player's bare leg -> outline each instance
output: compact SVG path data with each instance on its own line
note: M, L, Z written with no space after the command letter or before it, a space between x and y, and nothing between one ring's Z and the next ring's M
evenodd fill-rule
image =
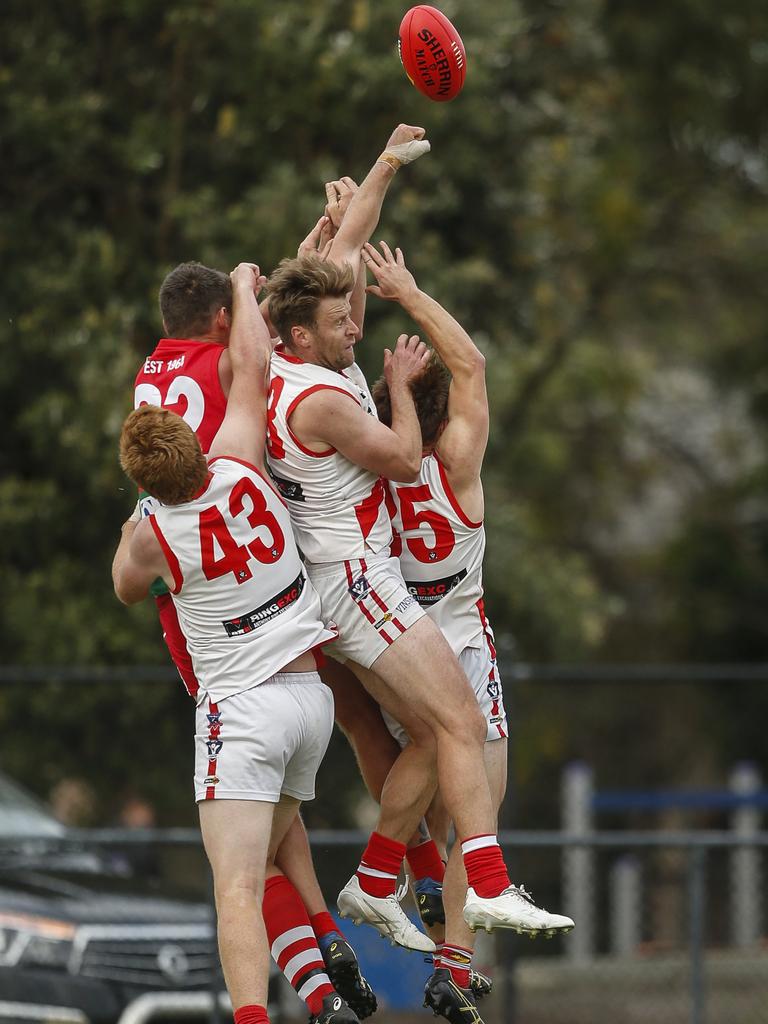
M401 723L411 736L408 724L403 720L404 711L415 716L431 730L437 744L437 770L441 794L460 837L493 833L494 814L483 761L486 725L473 691L447 641L434 623L425 616L416 622L377 658L372 667L373 673L381 679L392 695L388 705L380 701ZM367 674L362 678L367 688L369 684Z
M276 805L270 802L245 800L209 800L198 804L203 843L212 868L218 924L218 944L226 984L234 1008L253 1005L266 1006L270 955L261 907L270 836Z
M463 910L467 889L467 877L459 844L455 843L450 853L443 883L443 900L445 911L445 935L435 954L435 970L425 985L423 1004L450 1021L480 1020L475 1008L476 1000L491 991L492 980L472 970L472 960L475 938L464 919ZM507 739L499 739L485 744L484 759L490 791L497 814L506 789L507 765ZM436 833L436 841L447 840L450 825L437 798L427 814Z
M369 984L361 973L356 954L329 914L316 874L306 830L300 815L296 815L276 852L274 864L267 865L266 879L282 874L290 880L305 910L333 988L349 1005L361 1020L371 1015L377 1009L377 1000ZM272 911L265 906L265 917ZM267 920L268 930L272 920Z
M438 778L445 804L454 822L469 881L464 917L471 929L505 927L527 932L570 931L574 926L570 918L541 911L518 889L511 885L495 832L495 813L485 771L484 754L487 726L469 682L442 633L428 617L420 618L373 662L374 672L408 711L430 727L436 739ZM377 862L392 867L396 862L397 847L384 844L373 849ZM357 873L368 872L372 858L369 844Z
M380 803L382 789L391 768L400 753L400 748L389 732L382 718L378 705L365 690L356 675L345 665L329 657L320 672L322 680L333 691L335 706L335 721L347 738L355 754L363 779L372 798Z
M396 897L397 877L406 849L405 844L416 830L431 800L436 784L435 758L436 752L432 731L409 709L404 707L390 688L372 672L352 662L346 663L358 674L373 697L387 710L397 709L407 727L412 740L399 754L391 769L382 789L379 821L356 872L339 895L338 904L342 916L351 918L356 924L365 921L373 926L394 944L423 952L432 952L435 944L414 926L403 912Z

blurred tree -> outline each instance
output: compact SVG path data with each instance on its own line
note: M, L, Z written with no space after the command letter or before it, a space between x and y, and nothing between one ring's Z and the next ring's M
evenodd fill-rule
M502 642L527 660L767 658L760 611L768 596L766 500L768 401L763 284L768 269L764 100L768 87L768 9L756 0L739 0L725 11L713 0L636 4L621 0L444 2L467 43L469 72L464 92L453 104L432 104L407 84L393 47L403 5L389 0L186 0L23 4L9 0L0 41L1 248L4 270L0 388L5 425L0 482L0 550L3 568L0 634L6 663L165 663L153 608L122 609L111 594L109 567L119 524L133 502L114 452L135 369L160 332L155 293L167 269L184 258L224 267L250 257L269 270L294 249L322 208L322 181L343 173L362 176L395 122L425 124L434 152L395 181L378 234L402 246L420 282L446 303L475 334L488 359L493 428L487 464L488 604ZM0 691L6 765L45 792L62 772L92 774L103 802L136 772L167 821L189 819L190 708L168 684L130 688L49 687ZM637 703L599 692L540 696L518 744L521 777L532 782L530 813L535 814L548 773L583 742L644 772L659 751L636 729ZM758 729L725 729L717 712L725 695L699 695L707 734L690 742L718 746L712 768L735 753L764 757ZM402 329L399 311L371 300L361 362L373 378L381 365L380 349ZM324 792L349 792L356 775L342 744L324 771ZM349 804L327 797L318 804L317 819L340 825L349 819ZM688 697L648 709L671 732ZM143 744L161 755L136 758ZM752 702L743 719L760 720Z

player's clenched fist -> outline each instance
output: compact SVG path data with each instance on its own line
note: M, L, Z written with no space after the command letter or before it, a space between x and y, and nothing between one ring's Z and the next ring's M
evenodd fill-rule
M266 285L266 277L260 273L260 269L258 265L246 262L242 262L236 266L234 270L230 273L230 277L233 287L238 286L250 286L256 294Z
M398 337L394 352L384 349L384 373L390 390L407 384L424 370L429 356L429 348L416 336L408 336L403 334Z

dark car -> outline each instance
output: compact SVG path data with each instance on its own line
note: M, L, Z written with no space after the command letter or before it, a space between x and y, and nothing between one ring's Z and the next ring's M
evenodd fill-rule
M198 1019L210 991L223 988L216 948L214 915L208 903L169 896L165 883L152 889L141 876L131 871L131 856L83 842L82 833L76 838L40 803L0 773L0 1020L95 1022L117 1021L142 996L142 1013L127 1013L126 1019L151 1019L155 1002L170 1012L176 995Z

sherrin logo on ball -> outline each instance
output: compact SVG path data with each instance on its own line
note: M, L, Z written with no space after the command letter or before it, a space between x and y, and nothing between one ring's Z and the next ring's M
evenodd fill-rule
M417 5L408 10L401 21L398 39L398 48L401 61L408 77L414 87L430 99L440 102L454 99L463 88L466 72L466 54L461 38L452 23L436 8L426 5Z

